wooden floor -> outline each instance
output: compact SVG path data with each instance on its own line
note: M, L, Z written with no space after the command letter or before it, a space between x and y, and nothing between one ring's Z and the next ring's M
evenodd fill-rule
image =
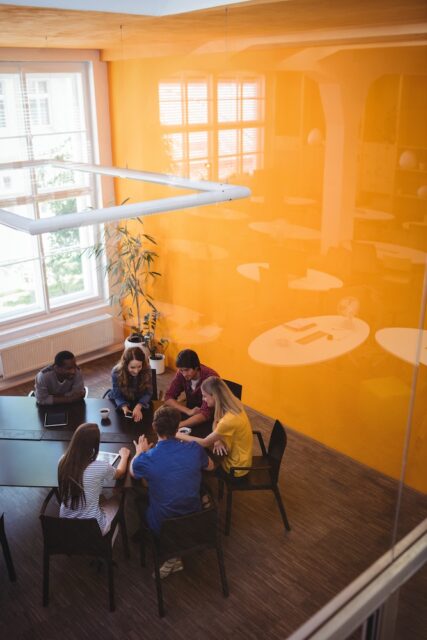
M8 640L129 639L233 639L284 638L294 630L389 548L395 514L397 483L289 429L288 444L281 473L280 486L292 528L291 533L285 534L272 493L235 494L231 537L224 539L226 565L230 587L230 598L222 598L215 558L210 553L187 559L184 571L171 576L163 583L167 617L161 620L157 617L155 589L150 567L139 568L136 545L132 545L130 562L123 560L120 540L115 547L117 611L112 614L107 611L106 578L84 559L58 557L53 559L51 567L51 601L48 608L41 607L41 574L42 540L38 514L46 490L0 488L0 510L6 512L6 525L18 576L17 583L8 583L2 557L0 561L0 637ZM424 569L401 590L397 638L401 640L425 640L427 625L427 573ZM405 488L398 537L408 532L427 515L427 497ZM117 357L109 356L81 367L92 397L99 397L109 385L111 367ZM253 427L262 430L267 438L274 420L249 410ZM127 516L130 531L135 528L137 521L132 502L128 499ZM32 385L27 383L2 394L25 395ZM159 378L159 388L164 388L171 376L167 373Z

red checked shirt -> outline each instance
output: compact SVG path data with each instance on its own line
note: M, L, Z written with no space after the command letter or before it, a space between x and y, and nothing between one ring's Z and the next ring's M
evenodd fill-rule
M203 414L207 421L212 420L213 414L213 408L209 408L202 398L201 385L205 379L211 376L219 377L218 373L212 369L201 364L200 367L200 376L194 389L192 387L191 381L187 381L182 374L178 371L172 381L165 395L165 400L172 399L178 399L182 392L185 392L186 400L186 405L188 408L201 407L200 412Z

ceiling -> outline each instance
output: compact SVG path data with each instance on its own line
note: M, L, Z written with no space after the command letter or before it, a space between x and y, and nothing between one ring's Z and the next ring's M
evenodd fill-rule
M158 17L84 11L16 6L0 4L0 47L102 49L104 59L182 55L198 52L233 51L269 46L297 46L301 44L324 44L352 42L393 42L398 41L425 42L427 38L427 0L313 0L279 0L273 3L266 0L253 0L246 3L195 11L178 15Z
M103 12L152 16L157 16L172 15L214 7L225 5L229 6L237 3L244 4L249 0L138 0L137 4L134 0L7 0L2 4L29 7L36 7L60 9Z

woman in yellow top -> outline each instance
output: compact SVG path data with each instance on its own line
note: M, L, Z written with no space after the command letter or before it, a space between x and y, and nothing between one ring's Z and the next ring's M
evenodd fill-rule
M221 461L221 469L229 475L231 467L251 467L252 461L253 439L251 425L242 404L231 392L225 383L220 378L212 376L204 381L201 386L202 396L207 405L214 408L214 415L213 432L203 439L183 434L178 431L175 437L187 441L194 441L204 447L213 447L213 452L224 456ZM246 475L247 471L241 470L234 473L237 478Z

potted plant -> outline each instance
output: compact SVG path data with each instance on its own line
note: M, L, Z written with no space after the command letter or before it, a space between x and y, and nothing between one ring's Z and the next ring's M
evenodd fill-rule
M155 370L158 375L164 373L165 369L165 357L164 353L169 343L168 339L164 338L157 339L155 335L156 334L157 322L160 315L158 311L152 308L149 312L144 315L143 325L144 329L144 337L145 345L149 353L149 359L150 367Z
M113 292L109 299L111 304L120 304L120 313L130 328L132 332L125 342L125 348L139 346L148 356L143 335L143 321L144 307L148 306L152 311L157 312L149 289L156 278L162 274L153 269L154 263L158 255L153 249L152 245L156 245L155 238L143 232L143 220L138 217L130 222L126 221L117 225L113 224L104 225L104 240L90 248L90 252L97 257L105 255L105 270L110 280L110 285Z

